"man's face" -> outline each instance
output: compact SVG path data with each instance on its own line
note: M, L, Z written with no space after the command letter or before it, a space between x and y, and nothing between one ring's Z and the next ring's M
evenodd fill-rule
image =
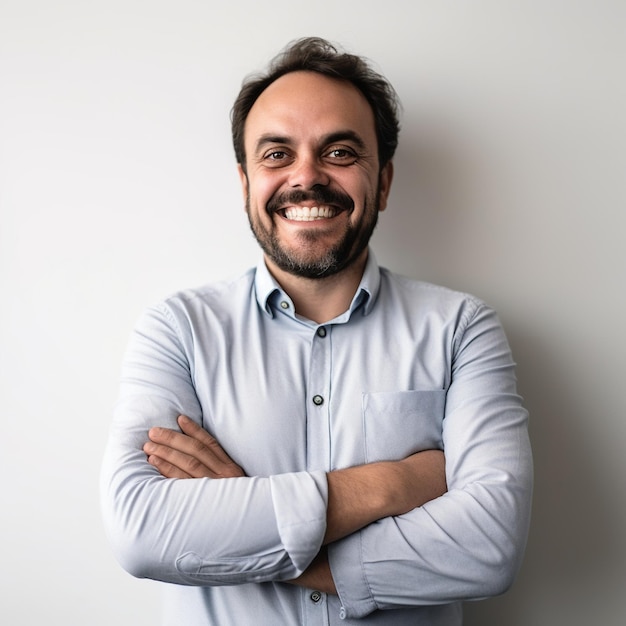
M299 276L319 278L335 274L365 256L367 245L376 224L379 211L385 209L392 176L391 163L380 171L373 111L361 92L350 83L329 78L313 72L293 72L280 77L264 91L254 104L246 120L244 141L246 156L246 171L239 167L250 224L269 265Z

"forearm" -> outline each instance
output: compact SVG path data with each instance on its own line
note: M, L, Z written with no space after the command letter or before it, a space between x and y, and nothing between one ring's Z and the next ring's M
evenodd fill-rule
M420 506L446 492L444 460L443 453L436 450L428 450L416 454L402 461L374 463L331 472L327 475L328 487L327 526L324 543L328 544L341 539L382 518L401 514ZM292 583L333 594L337 593L325 546L304 573Z
M171 480L160 475L156 468L149 464L140 445L134 444L132 432L147 432L141 398L126 398L118 407L117 421L113 428L102 469L102 503L104 522L114 553L124 568L135 576L151 578L179 584L218 585L294 578L303 572L320 549L326 524L326 480L324 472L310 473L303 472L267 477L216 479ZM152 398L149 405L153 409L162 409Z
M328 546L329 565L342 603L354 618L361 617L375 607L387 609L431 605L484 598L500 594L510 587L519 568L526 540L531 493L528 484L528 469L520 469L519 475L513 478L502 475L491 480L468 485L463 489L453 489L442 497L404 515L383 520Z
M444 461L443 452L436 450L426 450L401 461L391 462L378 462L331 472L327 475L328 487L327 528L323 543L327 544L336 541L380 519L405 513L445 493L446 489Z

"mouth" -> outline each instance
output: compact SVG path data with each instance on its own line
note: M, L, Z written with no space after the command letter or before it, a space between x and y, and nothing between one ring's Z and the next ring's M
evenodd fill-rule
M306 206L290 206L278 211L282 216L289 220L306 222L323 220L332 218L342 211L332 206L320 205L322 206L314 206L310 207Z
M287 220L297 222L313 222L331 219L346 211L351 212L354 208L354 202L346 193L325 188L317 188L308 191L300 190L293 190L288 193L278 194L270 199L266 208L270 214L275 213Z

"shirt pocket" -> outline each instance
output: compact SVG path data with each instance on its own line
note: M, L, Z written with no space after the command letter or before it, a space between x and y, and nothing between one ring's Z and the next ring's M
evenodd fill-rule
M443 449L442 438L442 423L444 415L446 394L445 390L413 390L411 391L363 393L362 398L362 408L366 462L387 461L399 460L419 451L429 449Z

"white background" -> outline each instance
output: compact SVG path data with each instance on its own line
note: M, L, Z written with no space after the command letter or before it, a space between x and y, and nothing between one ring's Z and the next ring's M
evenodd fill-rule
M390 208L382 216L373 244L380 262L400 272L478 294L499 310L519 365L519 386L529 408L537 474L533 521L526 559L516 586L504 597L467 607L467 625L622 626L626 617L625 381L626 259L623 242L626 225L626 4L618 0L337 1L212 3L208 0L0 0L0 397L2 406L0 536L0 622L8 626L41 624L141 626L158 623L158 584L131 578L116 565L104 538L98 506L98 474L126 340L140 310L176 290L236 274L257 261L258 253L245 219L229 134L229 110L245 73L260 69L289 39L310 34L325 36L370 59L395 85L405 107Z

